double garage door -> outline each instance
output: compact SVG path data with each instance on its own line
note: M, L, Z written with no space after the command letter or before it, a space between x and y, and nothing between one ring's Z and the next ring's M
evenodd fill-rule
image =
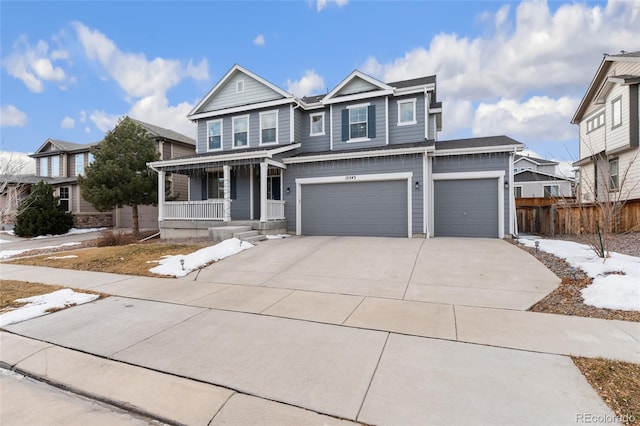
M434 180L434 236L477 237L498 237L498 178L484 179Z
M310 184L302 185L301 196L301 230L303 235L362 236L408 237L408 220L407 179L404 180Z

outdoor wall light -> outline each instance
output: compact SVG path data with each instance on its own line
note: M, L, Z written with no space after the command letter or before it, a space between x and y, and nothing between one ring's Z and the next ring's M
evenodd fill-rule
M417 190L421 189L420 188L420 184L417 180L414 185L414 188Z
M287 187L286 189L286 193L289 194L290 192L290 187Z
M504 183L504 188L507 189L509 188L509 183L510 182L506 181Z

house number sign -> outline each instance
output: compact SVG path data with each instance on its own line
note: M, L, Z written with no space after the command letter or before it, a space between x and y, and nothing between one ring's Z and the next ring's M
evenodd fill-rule
M352 181L357 179L357 177L355 176L345 176L345 181Z

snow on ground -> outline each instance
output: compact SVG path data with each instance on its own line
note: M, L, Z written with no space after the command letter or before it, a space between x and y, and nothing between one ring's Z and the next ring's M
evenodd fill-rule
M45 258L48 260L54 260L65 259L76 258L79 256L75 255L67 255L65 256L52 256Z
M35 250L47 250L78 245L80 245L80 242L70 242L68 243L64 243L59 245L51 246L38 247L26 249L10 250L6 250L0 251L0 259L7 259L7 258L19 255L23 253Z
M15 235L14 231L12 229L10 230L4 230L0 231L0 234Z
M30 239L33 240L46 239L48 238L66 236L78 235L93 232L101 231L107 229L105 226L100 228L72 228L65 234L53 235L51 234L38 236Z
M17 299L16 302L27 304L23 306L0 315L0 327L44 315L48 309L59 309L92 301L100 296L93 294L77 293L70 289L63 289L54 292L22 299Z
M0 244L5 243L9 243L12 241L0 239Z
M606 261L596 255L590 246L569 241L527 237L517 240L528 247L535 247L535 241L539 241L539 249L564 259L572 266L583 270L589 277L593 278L593 283L581 291L585 304L600 308L625 310L640 311L640 258L612 252Z
M277 239L288 238L292 236L288 234L275 234L273 235L266 235L266 238L269 239Z
M159 265L148 270L151 272L160 275L180 277L185 276L194 270L198 269L214 261L217 261L255 246L248 242L243 242L236 238L232 238L223 241L213 246L206 247L188 255L165 256L158 261ZM184 259L184 266L179 262Z

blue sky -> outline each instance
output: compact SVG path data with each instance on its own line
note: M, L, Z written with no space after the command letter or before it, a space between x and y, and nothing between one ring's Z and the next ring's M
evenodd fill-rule
M195 126L184 117L233 64L238 63L296 95L317 94L330 90L356 68L386 82L434 74L438 76L438 96L443 102L443 129L439 139L505 134L527 144L528 148L541 157L569 161L577 157L577 127L569 123L605 52L640 50L640 2L585 2L415 1L409 2L323 1L203 2L56 2L4 1L0 2L1 52L0 104L2 116L0 151L34 152L48 137L81 143L97 141L124 114L195 137Z

